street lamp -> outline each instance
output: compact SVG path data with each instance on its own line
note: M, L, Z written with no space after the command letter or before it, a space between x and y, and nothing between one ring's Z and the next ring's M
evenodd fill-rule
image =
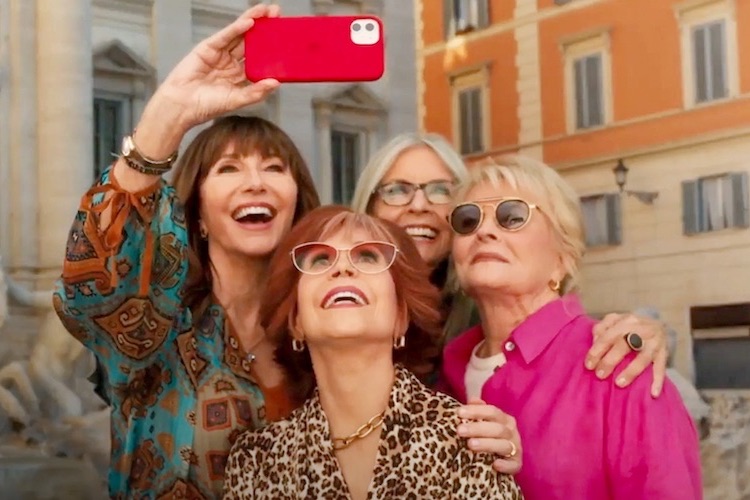
M651 205L658 196L659 192L640 191L626 190L625 187L629 170L621 158L619 159L617 165L612 169L615 176L615 181L619 189L620 193L625 193L636 198L641 202L645 204Z

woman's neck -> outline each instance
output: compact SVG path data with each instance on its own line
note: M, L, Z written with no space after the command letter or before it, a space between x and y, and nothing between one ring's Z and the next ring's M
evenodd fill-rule
M260 306L260 298L266 286L268 260L223 252L216 252L211 257L212 292L218 304L222 306L238 328L242 325L255 324Z
M336 437L348 436L376 415L382 412L387 408L395 376L395 370L390 345L386 350L382 346L378 349L344 352L332 349L311 349L311 356L322 407L328 419L332 435Z
M477 304L480 314L485 341L477 354L481 357L488 357L503 352L503 346L515 328L543 306L559 298L558 294L550 290L544 290L535 294L513 295L499 293L498 291L490 291L487 295L479 294L476 299Z

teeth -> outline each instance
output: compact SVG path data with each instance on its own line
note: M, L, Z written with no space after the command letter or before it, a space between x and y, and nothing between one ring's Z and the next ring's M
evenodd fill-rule
M437 235L436 231L429 227L423 226L410 226L405 228L406 232L413 237L425 237L434 239Z
M324 304L324 308L328 308L334 304L338 299L353 299L357 304L361 305L365 305L366 303L363 297L353 292L347 291L343 291L335 294L328 299Z
M268 217L272 217L272 212L268 207L264 206L248 206L242 208L235 212L234 217L235 220L238 220L249 215L264 215Z

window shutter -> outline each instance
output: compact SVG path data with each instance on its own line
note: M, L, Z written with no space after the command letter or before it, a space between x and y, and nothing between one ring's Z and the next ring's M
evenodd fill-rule
M734 227L746 228L750 226L750 202L748 194L748 172L740 172L738 173L729 174L731 181L731 189L733 205L733 217Z
M710 99L716 99L726 97L728 93L726 74L726 53L725 48L724 21L720 21L709 25L707 32L710 50L709 55L711 78L711 88Z
M477 21L478 25L477 28L482 28L487 27L490 23L489 0L476 0L478 4L477 6L478 12L478 17Z
M608 245L620 245L622 242L622 223L621 200L621 196L618 194L607 194L605 198L607 218L607 229Z
M579 59L574 62L574 77L575 93L576 115L576 128L580 129L585 128L588 124L586 120L586 111L587 107L585 102L586 96L586 88L584 77L585 59Z
M602 88L602 55L594 55L586 58L586 75L587 83L586 88L587 92L588 114L587 121L589 126L594 126L603 124L603 120L602 99L603 95Z
M481 88L476 88L471 91L471 122L470 126L471 130L471 142L472 152L483 151L482 122L482 104L481 102L482 92Z
M443 0L443 14L444 34L444 38L447 40L451 38L455 33L454 14L454 0Z
M470 131L470 119L471 117L469 93L468 91L462 91L458 93L459 103L459 122L460 146L461 154L466 154L470 153L471 145L470 140L471 136Z
M708 88L709 84L708 79L707 63L708 53L706 45L706 30L705 26L694 27L692 32L693 43L694 73L695 95L695 101L699 103L704 102L709 98Z
M699 232L698 228L699 210L698 201L699 203L698 185L698 181L682 181L683 207L683 233L686 235L690 235Z

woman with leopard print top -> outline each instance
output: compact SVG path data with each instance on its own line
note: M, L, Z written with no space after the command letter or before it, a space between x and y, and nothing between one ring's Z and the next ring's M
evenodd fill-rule
M268 291L261 310L263 324L277 347L277 357L295 386L295 397L307 401L288 418L258 431L242 433L231 450L226 470L225 499L299 499L473 498L519 499L523 496L511 476L498 473L492 467L494 455L470 451L457 433L459 404L452 398L427 389L410 371L427 374L432 367L424 354L432 352L440 334L439 291L430 285L419 252L404 231L392 223L353 212L343 207L325 207L313 210L285 237L270 264Z

